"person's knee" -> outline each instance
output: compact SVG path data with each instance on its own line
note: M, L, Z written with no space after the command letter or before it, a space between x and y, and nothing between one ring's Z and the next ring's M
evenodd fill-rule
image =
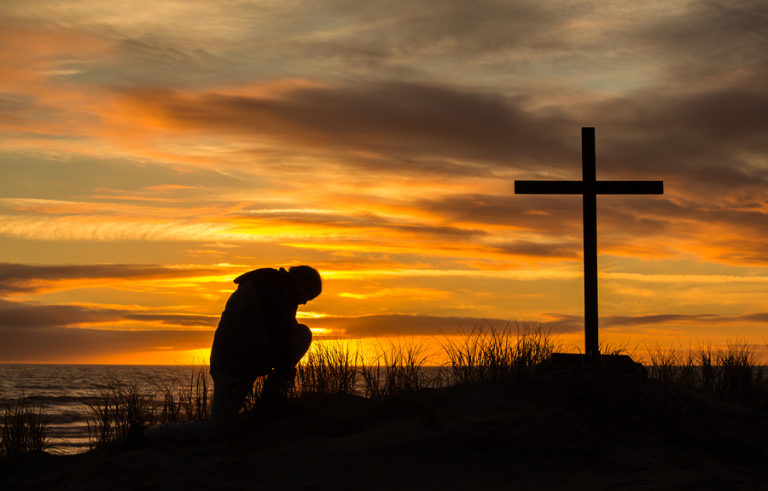
M303 324L298 323L298 328L300 336L304 339L306 339L306 344L310 344L312 339L312 332L308 326L304 324Z
M299 323L297 331L297 344L302 353L306 352L311 344L312 340L312 333L308 326Z

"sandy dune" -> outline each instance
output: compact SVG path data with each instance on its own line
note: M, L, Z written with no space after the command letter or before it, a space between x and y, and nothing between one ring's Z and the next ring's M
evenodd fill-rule
M764 413L707 398L687 389L615 373L588 374L580 371L560 371L509 382L425 391L386 401L372 401L354 397L313 397L287 402L278 415L256 417L242 423L237 440L224 445L156 445L148 449L125 451L116 449L73 456L42 456L2 462L3 489L394 489L591 489L610 488L637 489L765 489L768 485L768 422Z

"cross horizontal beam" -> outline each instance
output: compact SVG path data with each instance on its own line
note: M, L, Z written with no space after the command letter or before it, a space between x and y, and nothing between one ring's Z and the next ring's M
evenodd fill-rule
M590 191L587 186L594 184L594 194L663 194L663 181L596 181L592 183L581 181L557 181L535 180L514 181L514 194L584 194Z

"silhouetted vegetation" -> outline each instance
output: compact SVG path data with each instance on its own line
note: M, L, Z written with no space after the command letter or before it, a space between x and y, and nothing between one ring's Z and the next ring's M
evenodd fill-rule
M351 353L349 349L339 344L316 344L307 353L303 362L297 366L297 374L294 389L296 395L311 393L338 394L349 394L353 392L357 373L357 357Z
M91 447L99 447L115 440L125 438L130 426L139 426L151 423L154 419L156 404L152 393L143 390L140 385L135 383L125 386L118 381L114 381L111 385L104 389L98 398L89 404L87 422Z
M193 369L186 383L172 383L162 387L154 387L134 382L124 383L119 380L109 381L103 391L89 404L86 418L91 448L102 447L116 440L124 439L130 428L168 422L179 422L205 418L209 415L211 397L206 366L201 366Z
M768 381L754 348L745 342L736 341L727 343L725 349L715 350L709 345L698 350L665 350L658 346L649 350L650 365L649 376L660 381L684 385L724 399L755 407L762 410L768 409Z
M48 427L43 409L27 398L23 397L13 404L3 409L0 431L0 455L11 456L33 453L40 453L45 449L48 436Z
M209 386L209 378L206 365L193 369L187 384L183 385L170 384L159 389L162 396L162 405L160 406L159 421L164 422L175 422L206 418L210 412L211 390Z
M478 327L458 341L447 340L442 346L449 362L441 368L429 366L429 357L423 345L413 342L393 342L381 345L367 360L341 343L315 343L298 367L294 385L282 395L288 400L312 395L355 395L377 400L391 398L425 389L485 382L502 382L533 376L535 369L553 353L555 345L549 333L539 324L513 323L499 329ZM130 427L207 418L210 412L212 386L205 366L194 368L188 379L160 387L112 380L98 397L90 403L86 417L92 449L126 437ZM670 350L657 347L648 350L650 379L686 386L712 396L764 410L768 409L768 384L754 347L742 342L729 342L724 349L715 350L710 345L697 350ZM43 411L26 398L3 410L0 452L5 455L41 452L45 447L49 431ZM265 377L260 377L256 381L243 409L246 414L264 414L260 399Z
M392 342L386 347L380 346L374 359L363 363L361 367L361 374L364 384L364 392L367 398L380 399L416 391L429 386L434 386L438 384L438 380L428 380L423 369L428 359L423 345L412 342L408 343L396 343Z
M551 355L554 350L554 344L549 334L540 324L524 323L513 323L500 329L490 328L475 328L459 342L448 341L443 347L449 359L451 382L461 384L467 384L485 381L497 381L531 374L534 369Z

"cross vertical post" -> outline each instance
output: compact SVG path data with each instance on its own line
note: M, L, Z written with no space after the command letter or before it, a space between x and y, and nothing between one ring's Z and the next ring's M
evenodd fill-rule
M588 357L599 357L598 320L597 246L597 223L596 200L598 194L663 194L663 181L596 181L595 128L586 126L582 130L582 181L537 181L521 180L515 181L515 194L581 194L583 202L583 245L584 279L585 352Z
M595 130L591 127L583 127L582 132L582 149L583 201L583 246L584 280L585 346L587 356L593 356L599 354L598 325L597 256L596 164L595 137Z

